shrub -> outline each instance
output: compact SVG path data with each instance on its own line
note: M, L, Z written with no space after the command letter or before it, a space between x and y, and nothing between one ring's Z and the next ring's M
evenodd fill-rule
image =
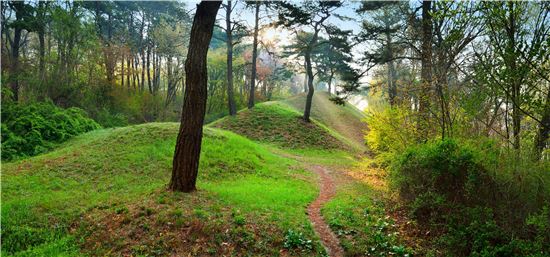
M380 111L372 109L367 112L365 121L368 125L368 132L365 138L370 150L377 154L377 160L385 165L393 158L394 154L405 150L410 145L414 144L416 136L416 130L414 121L414 117L412 117L409 110L402 108L395 107L393 108L385 108Z
M463 256L467 255L484 256L506 256L550 254L549 225L550 221L547 206L550 199L548 163L533 161L527 157L518 157L513 152L509 153L490 141L475 144L448 139L441 141L435 141L411 147L398 156L390 167L390 183L398 192L401 200L420 224L434 228L441 233L441 244L454 255Z
M90 119L84 111L78 108L74 108L62 109L49 102L43 102L26 105L7 103L2 105L2 123L1 127L2 135L2 160L11 160L23 157L37 155L45 152L51 149L55 144L60 143L74 136L101 127L94 120Z

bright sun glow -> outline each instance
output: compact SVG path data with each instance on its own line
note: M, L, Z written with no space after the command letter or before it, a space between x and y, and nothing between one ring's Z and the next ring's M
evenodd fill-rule
M262 41L267 42L265 43L270 43L275 41L278 40L278 34L279 32L274 28L267 28L262 31L260 36Z

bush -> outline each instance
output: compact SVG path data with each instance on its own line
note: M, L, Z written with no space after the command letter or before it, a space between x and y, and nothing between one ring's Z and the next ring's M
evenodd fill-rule
M549 226L550 222L547 206L550 199L548 163L535 162L526 158L518 158L489 141L475 144L459 143L455 140L448 139L441 141L435 141L412 147L397 156L390 168L391 184L398 192L400 198L419 223L441 232L441 243L452 255L503 256L550 254Z
M2 160L11 160L23 157L37 155L45 152L51 149L55 144L60 143L74 136L101 127L94 120L90 119L84 111L78 108L62 109L49 102L44 102L25 105L7 103L2 105L2 123L1 127L2 137Z
M365 138L370 150L377 154L377 160L385 165L392 159L394 154L405 150L410 145L415 144L416 132L416 126L414 122L414 118L408 109L395 107L393 108L384 108L383 110L379 111L372 109L368 111L365 121L368 125L368 132Z

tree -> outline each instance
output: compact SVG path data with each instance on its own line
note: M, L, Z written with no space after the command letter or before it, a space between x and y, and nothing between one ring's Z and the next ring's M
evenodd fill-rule
M526 115L539 124L539 131L535 141L535 148L539 154L543 149L548 137L548 94L548 56L550 56L550 27L548 23L550 19L550 5L546 2L537 3L521 2L506 2L496 3L483 3L482 8L485 24L488 29L487 34L488 51L477 53L476 56L479 64L477 74L479 80L496 89L506 101L506 107L511 106L512 136L511 146L519 152L521 141L522 119Z
M232 116L236 115L237 110L234 93L234 89L233 82L234 78L233 69L233 60L234 46L240 42L240 38L242 33L243 27L241 23L232 19L232 15L234 11L237 6L237 1L234 5L232 0L228 0L226 4L222 4L222 6L225 10L225 28L221 28L226 32L227 62L227 71L226 75L227 79L226 81L227 97L229 114ZM236 41L234 36L237 36ZM235 35L237 31L239 34Z
M197 7L190 35L189 48L187 59L185 63L186 81L186 87L182 112L181 123L177 139L173 161L172 175L169 188L174 191L190 192L196 190L196 180L198 172L204 119L207 97L207 76L206 59L216 17L221 1L202 1Z
M343 4L339 1L325 1L313 2L307 1L299 6L295 4L287 2L283 2L279 3L278 24L288 28L295 28L298 26L307 27L312 30L310 36L300 37L296 37L303 45L303 53L306 65L306 70L308 85L308 89L305 108L303 117L303 121L310 122L310 115L312 102L314 91L313 83L314 77L312 62L312 55L314 50L318 45L319 33L327 28L326 22L333 12Z
M420 132L420 136L422 140L427 139L428 135L428 124L429 114L428 112L430 101L429 102L432 80L432 39L433 35L432 30L433 29L431 11L432 13L432 2L427 0L423 0L422 3L421 37L421 53L420 51L421 66L420 91L418 105L419 116L418 129Z
M258 43L259 23L259 19L260 1L256 1L255 4L255 24L253 36L252 64L251 77L251 78L250 82L248 108L250 109L254 107L255 102L255 94L256 74L257 70L256 70Z
M360 35L360 40L367 41L375 47L368 48L365 53L365 58L368 63L372 65L386 65L387 76L386 80L388 96L390 105L396 105L397 97L396 73L395 64L396 60L405 58L401 55L404 49L404 43L397 39L398 34L402 33L402 29L406 27L404 22L406 21L403 9L406 2L395 2L389 1L387 2L364 2L358 12L361 13L367 13L368 17L363 21L362 28L363 30Z
M10 41L11 49L11 56L10 75L13 77L10 77L10 87L12 91L13 100L17 102L19 99L19 89L20 85L18 75L19 77L19 68L20 62L19 58L21 42L21 37L23 29L29 29L30 24L32 17L33 7L23 1L10 1L9 5L15 12L16 20L8 25L14 29L14 33L13 40Z

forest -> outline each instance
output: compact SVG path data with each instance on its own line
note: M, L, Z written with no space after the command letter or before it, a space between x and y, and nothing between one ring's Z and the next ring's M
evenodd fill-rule
M283 0L279 1L201 0L147 1L1 0L1 256L544 256L550 256L550 1L346 1Z

